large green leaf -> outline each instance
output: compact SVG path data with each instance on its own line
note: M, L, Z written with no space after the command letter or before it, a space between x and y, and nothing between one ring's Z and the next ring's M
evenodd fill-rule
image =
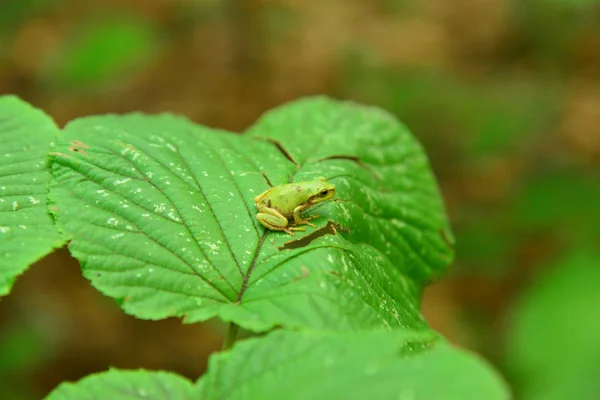
M373 332L322 333L290 332L280 330L258 339L252 339L237 343L231 351L211 356L209 363L209 371L203 378L200 398L204 400L219 399L258 399L262 400L275 399L297 400L312 399L344 400L363 399L426 399L447 400L484 399L489 400L510 398L505 384L493 369L477 358L454 348L432 335L401 330Z
M206 400L217 399L278 400L284 398L290 400L318 399L345 400L372 398L380 400L395 399L425 399L448 400L480 399L493 400L510 398L509 391L501 377L488 365L477 357L454 348L432 334L405 330L352 332L340 333L294 332L279 330L262 337L239 342L232 350L211 356L208 373L194 385L180 376L165 372L111 370L87 377L76 383L63 383L48 396L47 400L77 400L90 398L113 399L167 399L175 400L198 399Z
M600 290L600 255L599 251L579 250L561 259L547 271L535 280L535 285L528 289L519 300L510 318L505 364L513 376L521 398L538 400L587 399L597 398L600 391L600 383L598 379L600 372Z
M81 262L86 277L104 293L119 300L125 311L141 318L154 319L183 315L189 323L217 316L257 332L277 326L339 329L424 325L418 310L421 287L441 274L452 258L451 240L437 188L422 149L400 123L382 110L317 97L294 102L269 112L243 136L212 130L171 115L147 116L138 114L81 118L69 124L53 161L54 185L51 196L57 207L57 222L62 229L74 236L69 249ZM269 187L263 172L274 185L324 176L337 185L339 201L327 203L318 208L317 228L292 238L284 233L267 231L256 221L253 197Z
M0 101L0 295L8 294L16 278L30 265L63 243L46 208L46 199L50 177L47 156L51 143L57 137L58 129L50 117L14 96L1 96Z
M72 400L95 399L128 400L138 399L143 400L186 400L199 399L193 394L196 390L191 382L180 376L169 372L140 370L136 371L127 371L111 369L109 371L88 376L75 383L63 383L47 396L45 400Z

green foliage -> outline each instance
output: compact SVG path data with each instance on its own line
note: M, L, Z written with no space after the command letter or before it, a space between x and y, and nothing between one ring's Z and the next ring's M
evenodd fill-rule
M242 342L229 352L213 356L209 364L209 373L203 378L202 399L287 399L291 400L322 399L356 400L371 398L380 400L409 398L420 399L508 399L508 391L499 377L476 358L450 346L430 333L397 330L389 332L375 331L334 334L330 333L295 332L277 331L259 339L252 339Z
M497 199L484 199L484 205L468 198L472 189L466 190L468 184L483 182L491 187L495 183L472 178L490 176L490 159L509 170L530 157L529 151L543 141L550 121L556 119L561 90L550 82L532 82L511 74L490 75L487 79L470 81L431 69L414 71L377 67L375 62L365 62L369 54L350 54L344 76L344 96L363 98L392 111L416 131L429 150L436 175L445 181L456 197L453 229L456 236L461 238L457 245L458 265L453 271L459 274L468 272L488 274L504 273L516 265L514 258L524 239L516 232L517 228L525 228L518 219L520 213L510 204L501 204ZM560 206L561 202L546 202L542 207ZM507 185L505 191L507 198L512 187ZM497 190L484 188L484 191L495 192Z
M514 206L515 220L519 222L521 230L527 230L548 231L554 229L569 243L593 242L600 234L600 188L597 184L597 171L587 174L583 174L579 171L566 169L559 172L550 172L529 181L523 190L516 199Z
M518 1L514 2L513 10L521 32L523 45L537 63L536 66L550 74L554 75L558 72L565 72L573 68L573 60L582 38L587 34L597 34L598 8L599 0L532 0L526 2Z
M156 52L159 43L157 30L150 22L140 18L122 16L108 16L71 28L70 38L62 43L62 46L49 60L45 78L49 85L56 87L71 88L81 88L98 86L125 74L133 74L141 69Z
M209 363L209 372L195 386L175 375L158 372L113 370L86 378L75 384L62 384L46 400L73 400L92 396L96 398L131 399L234 399L330 399L349 400L371 398L382 400L408 397L413 398L459 400L471 398L508 399L508 390L497 374L475 357L453 348L431 333L413 332L405 330L340 333L292 332L279 330L263 337L246 340L237 345L230 351L212 356Z
M557 6L564 10L567 9L571 9L581 7L589 6L600 5L600 0L538 0L533 3L537 3L537 7L552 6Z
M46 197L51 176L48 170L47 154L53 141L58 133L58 129L50 118L42 112L13 96L2 96L0 100L0 164L0 256L0 296L8 294L16 278L30 265L64 243L46 209Z
M118 400L131 400L135 399L154 400L186 400L199 399L194 394L193 384L184 378L172 373L164 372L153 372L144 370L128 371L110 369L109 371L88 376L77 383L62 383L45 400L69 400L95 398Z
M31 327L23 325L18 326L11 331L3 330L0 340L0 353L2 356L0 359L0 376L4 377L12 372L29 368L35 366L36 358L43 349L43 343L44 341L39 332ZM0 385L1 389L6 385Z
M599 252L579 251L568 255L550 270L538 278L518 302L512 315L505 361L506 367L515 378L524 399L547 399L554 400L595 398L600 391L600 385L597 378L600 371L600 315L597 308L600 303L600 256Z
M14 323L12 328L5 328L9 325L4 320L0 332L0 398L4 400L16 400L39 399L32 387L27 383L27 375L37 368L40 363L46 360L51 353L45 346L50 344L36 328L28 324L18 323Z
M0 130L9 145L5 163L0 165L1 201L10 205L4 232L32 232L32 244L21 248L20 259L13 255L16 245L2 240L4 260L17 259L20 270L62 242L53 224L69 239L69 250L80 261L84 274L101 292L117 300L125 311L140 318L155 319L177 316L190 323L216 317L233 323L231 333L238 325L254 333L284 328L260 337L244 341L211 359L209 372L196 385L171 373L113 370L59 386L48 399L113 398L209 398L364 398L368 393L383 399L405 396L446 399L478 398L505 399L509 394L501 379L482 362L447 345L425 324L418 310L423 286L440 276L453 258L452 239L436 184L422 149L400 122L380 109L318 97L300 100L270 111L242 135L210 129L173 115L114 115L80 118L66 125L51 153L50 175L47 160L48 144L58 132L48 117L12 96L0 99L0 115L7 115ZM337 198L307 212L319 214L315 227L291 237L285 233L268 231L257 222L253 198L273 184L312 180L322 175L337 186ZM11 284L15 274L11 261L4 278ZM50 179L49 208L45 210L45 197ZM36 179L36 185L23 184L21 180ZM43 195L38 204L30 196ZM29 238L21 235L18 244Z
M430 149L441 152L437 157L447 160L451 157L454 168L462 164L472 168L478 168L473 163L486 157L518 153L552 117L558 103L557 89L548 84L543 90L537 85L510 75L491 76L487 81L466 81L437 70L408 70L399 72L395 69L376 67L367 64L364 60L369 55L350 53L343 78L343 94L353 98L358 97L383 107L395 113L418 133L424 142L431 142ZM443 173L442 168L452 167L444 164L438 173ZM430 117L435 109L435 118Z
M4 0L0 7L0 36L12 30L16 26L24 22L34 14L51 5L51 0Z
M516 245L520 239L517 235L513 235L515 239L504 237L512 231L511 227L505 223L513 217L505 213L495 212L484 209L462 217L465 219L464 226L457 226L456 229L460 231L460 241L457 242L456 253L460 254L462 262L473 263L477 265L485 264L486 272L500 272L506 270L506 257L514 254Z
M69 249L81 262L84 273L100 291L119 300L125 311L140 318L157 319L179 315L190 323L218 316L253 331L264 331L276 326L339 329L423 325L418 309L421 286L442 273L452 258L447 225L437 189L423 152L403 126L381 110L316 98L292 103L268 113L243 136L211 130L169 115L155 116L132 115L82 118L67 125L53 161L53 171L56 181L51 197L59 210L56 215L60 228L74 236ZM339 201L326 203L319 208L318 231L309 230L310 238L293 242L286 233L267 233L255 218L254 197L268 188L263 171L274 185L324 176L337 185Z

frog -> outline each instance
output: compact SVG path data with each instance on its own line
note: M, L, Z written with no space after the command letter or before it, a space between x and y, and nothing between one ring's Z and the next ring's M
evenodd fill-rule
M296 225L308 225L312 227L316 227L310 220L320 217L317 215L312 215L306 218L301 217L302 212L316 205L333 199L336 194L336 189L334 184L329 183L325 177L319 177L319 178L309 181L284 184L271 187L253 199L259 212L256 215L257 220L268 229L275 231L283 231L293 236L295 231L304 231L307 229Z

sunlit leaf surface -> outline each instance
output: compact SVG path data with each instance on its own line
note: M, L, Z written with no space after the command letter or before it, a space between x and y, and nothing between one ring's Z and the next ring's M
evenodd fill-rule
M242 136L203 127L170 115L149 116L138 114L81 118L68 124L52 164L56 183L51 196L58 210L57 221L62 230L74 236L69 249L81 262L85 276L102 292L119 300L127 312L141 318L158 319L178 315L190 323L217 316L258 332L276 326L345 329L424 325L418 310L421 287L441 274L452 259L451 239L437 187L422 149L403 125L383 110L318 97L300 100L270 111ZM337 186L337 198L306 212L321 216L313 221L317 226L295 236L265 230L255 217L254 197L272 185L316 179L322 175Z

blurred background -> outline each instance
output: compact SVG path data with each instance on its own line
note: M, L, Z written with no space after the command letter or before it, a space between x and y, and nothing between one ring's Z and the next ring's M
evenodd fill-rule
M96 2L72 0L0 0L0 94L13 93L49 113L61 127L72 118L91 114L134 111L179 113L205 125L237 131L247 128L264 110L301 96L320 93L377 105L394 112L424 145L440 183L457 242L455 262L444 279L426 290L422 309L429 323L455 344L478 353L495 365L520 399L599 399L600 391L600 0L107 0ZM77 264L64 249L39 262L18 280L11 295L0 300L0 399L39 399L64 380L74 380L109 367L167 369L195 378L205 370L207 355L221 347L222 327L208 325L182 326L178 320L140 321L123 314L113 301L98 294L81 275Z

